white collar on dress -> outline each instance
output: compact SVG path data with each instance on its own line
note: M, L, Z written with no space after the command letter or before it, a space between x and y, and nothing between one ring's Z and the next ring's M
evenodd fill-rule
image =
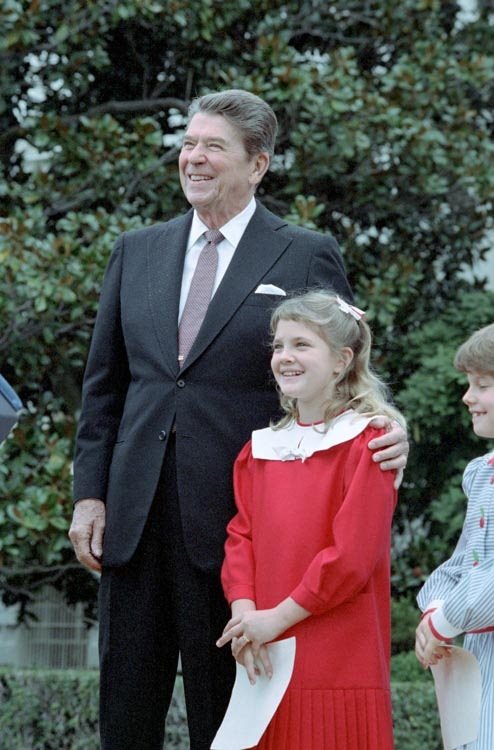
M252 454L254 458L282 461L299 459L303 461L317 451L321 451L352 439L362 432L373 418L364 416L353 410L347 410L333 420L326 432L320 431L323 425L305 426L292 422L282 429L275 430L270 427L254 431L252 435Z

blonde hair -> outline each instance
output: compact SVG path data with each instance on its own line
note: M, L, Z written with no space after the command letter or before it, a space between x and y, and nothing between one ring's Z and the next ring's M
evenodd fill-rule
M459 348L455 356L454 365L460 372L473 372L494 375L494 324L490 324L473 333Z
M324 421L326 425L341 412L350 409L369 416L382 415L398 420L401 424L405 424L405 420L397 409L391 405L386 385L379 379L370 366L371 334L370 328L363 318L357 319L349 312L345 312L343 308L349 308L335 294L322 290L308 292L285 300L274 311L271 318L271 332L274 337L278 323L282 320L299 322L311 329L327 343L331 351L337 355L344 347L352 349L353 357L345 369L339 374L334 382L330 399L324 413ZM280 393L280 403L285 415L272 427L281 428L298 417L297 400Z

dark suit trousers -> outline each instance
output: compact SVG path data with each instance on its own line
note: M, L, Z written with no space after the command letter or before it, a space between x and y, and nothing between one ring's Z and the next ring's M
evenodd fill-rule
M172 697L179 652L181 657L191 750L208 750L226 709L234 680L235 664L229 648L217 649L215 643L229 617L229 610L223 595L218 575L203 572L192 566L184 547L178 500L175 463L175 442L172 436L165 458L158 488L138 549L129 564L123 567L103 569L100 590L100 728L103 750L163 750L165 717Z

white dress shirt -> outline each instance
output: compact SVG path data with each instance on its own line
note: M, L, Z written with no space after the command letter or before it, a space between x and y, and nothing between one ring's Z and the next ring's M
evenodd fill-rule
M224 275L247 226L256 209L256 203L253 196L246 207L219 229L225 238L218 245L218 265L213 288L213 296L216 291ZM206 242L204 233L208 228L199 217L198 213L194 210L193 218L186 251L182 280L179 310L179 321L182 314L200 253Z

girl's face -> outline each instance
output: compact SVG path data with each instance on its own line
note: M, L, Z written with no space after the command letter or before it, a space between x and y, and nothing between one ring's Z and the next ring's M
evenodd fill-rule
M463 401L467 406L472 417L472 424L474 432L480 437L489 438L494 438L494 378L492 375L473 372L467 373L469 387L463 397Z
M312 329L302 323L290 320L279 320L274 337L271 365L276 382L284 395L296 399L300 422L309 424L323 420L325 408L331 396L333 384L336 378L351 361L353 354L347 347L337 354L332 351L324 339Z

